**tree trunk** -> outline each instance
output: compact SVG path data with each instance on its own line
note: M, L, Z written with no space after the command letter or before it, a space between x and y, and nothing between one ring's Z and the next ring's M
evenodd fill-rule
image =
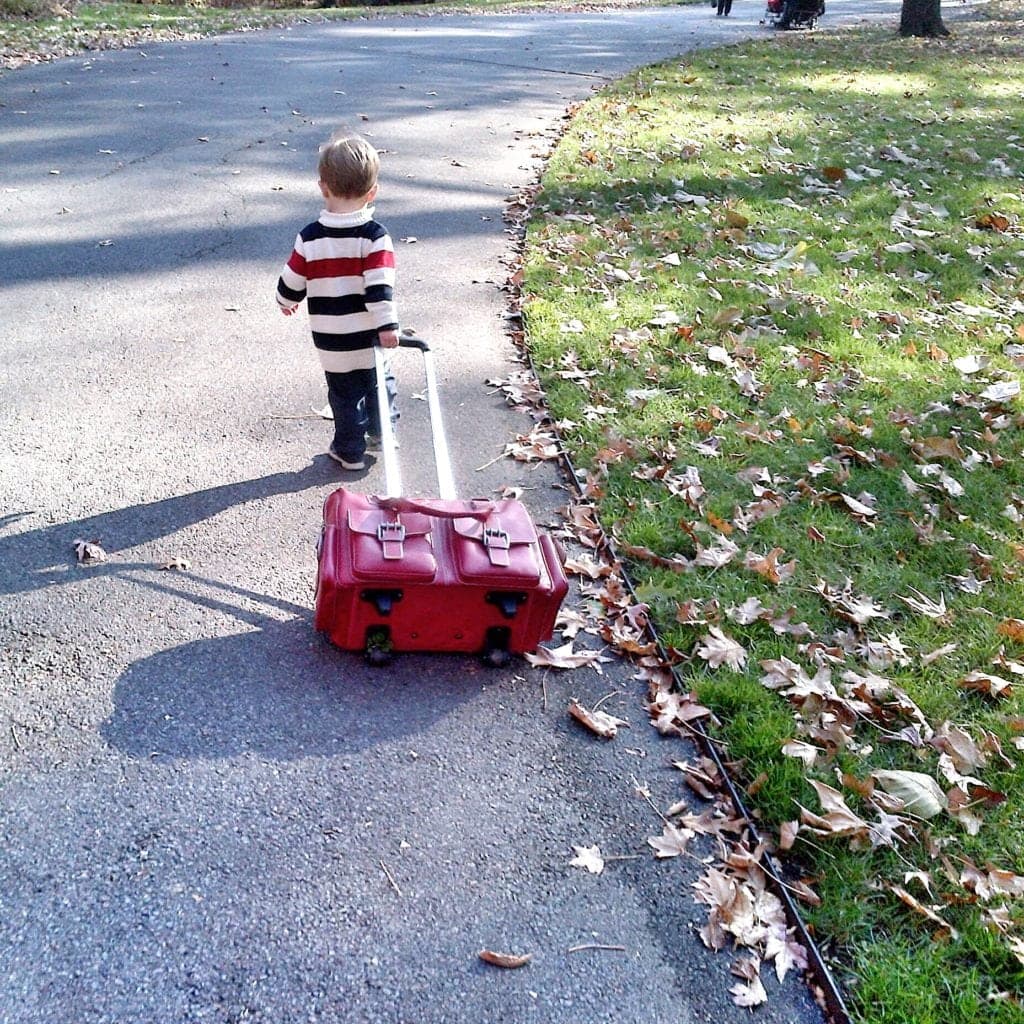
M943 23L940 10L941 0L903 0L902 5L900 28L900 36L945 37L951 34Z

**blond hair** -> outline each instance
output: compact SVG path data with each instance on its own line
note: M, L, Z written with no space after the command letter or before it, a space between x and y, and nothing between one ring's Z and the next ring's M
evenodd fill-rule
M334 134L328 142L320 148L318 169L321 180L331 194L339 198L354 199L367 195L377 182L380 164L378 152L368 141L353 132L344 130Z

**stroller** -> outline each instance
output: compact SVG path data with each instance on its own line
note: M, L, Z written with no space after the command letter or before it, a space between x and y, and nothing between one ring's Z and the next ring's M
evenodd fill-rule
M825 5L823 0L768 0L763 23L778 29L803 28L814 29L817 19L825 13Z

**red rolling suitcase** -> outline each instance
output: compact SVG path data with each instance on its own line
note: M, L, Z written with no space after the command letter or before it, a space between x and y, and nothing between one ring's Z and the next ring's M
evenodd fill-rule
M387 494L371 497L340 487L325 501L315 604L315 627L342 649L365 651L372 662L385 662L393 651L480 652L491 664L504 664L510 654L531 651L552 636L556 615L568 588L559 552L552 538L537 531L526 508L516 500L456 499L431 350L423 339L402 335L401 345L422 351L440 498L418 499L403 497L392 428L385 394L382 354L376 349L379 406Z

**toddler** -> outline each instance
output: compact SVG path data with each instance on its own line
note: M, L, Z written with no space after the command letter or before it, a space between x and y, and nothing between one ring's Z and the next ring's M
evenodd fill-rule
M373 345L394 349L398 344L398 325L393 295L395 268L393 243L386 229L374 219L372 203L378 193L379 155L362 136L342 131L320 149L319 164L319 188L326 204L318 219L301 230L277 284L277 303L285 315L291 315L305 297L314 343L327 379L328 399L334 418L335 434L327 454L347 470L362 470L368 437L380 434L376 393Z

